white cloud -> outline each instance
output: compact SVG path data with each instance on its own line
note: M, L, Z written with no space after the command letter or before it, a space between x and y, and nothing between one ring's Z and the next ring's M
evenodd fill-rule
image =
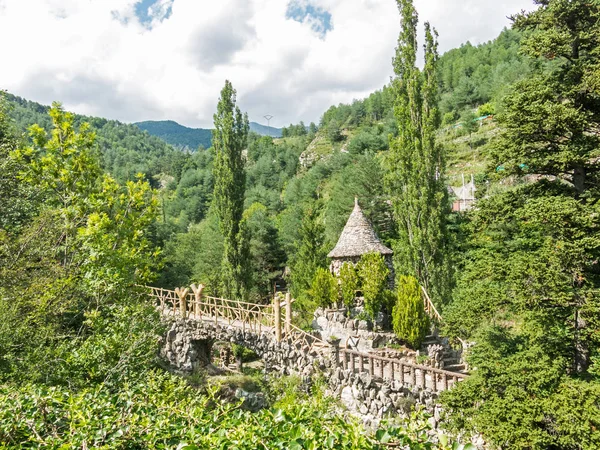
M151 23L142 24L135 14L136 0L0 0L0 40L3 44L3 66L0 72L0 88L42 103L58 100L76 112L128 121L172 119L189 126L210 127L218 96L225 79L230 79L237 90L240 107L249 112L251 120L261 121L264 114L274 114L271 124L279 126L298 121L316 121L330 105L362 97L385 84L392 73L391 62L399 30L399 14L394 0L310 0L313 5L330 13L333 27L325 34L314 31L311 19L302 23L286 18L287 0L170 0L144 1ZM469 40L474 44L493 39L509 22L506 16L533 5L531 0L464 0L458 3L439 0L414 0L422 21L429 20L439 31L442 52Z

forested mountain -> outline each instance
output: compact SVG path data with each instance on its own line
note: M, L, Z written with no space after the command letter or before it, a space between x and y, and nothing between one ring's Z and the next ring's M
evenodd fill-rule
M208 129L184 127L176 122L168 120L169 121L147 121L134 123L141 129L152 135L160 138L177 148L194 151L201 147L206 150L211 146L212 136L212 131ZM250 131L262 135L274 137L281 137L282 133L280 128L268 127L254 122L250 122Z
M151 182L153 186L158 186L160 176L165 174L173 176L181 172L185 158L180 151L175 149L164 141L141 130L136 126L102 118L79 115L74 115L74 126L79 126L86 121L96 133L95 150L99 152L102 167L121 182L134 179L138 173L142 173L147 180ZM48 114L50 107L39 104L7 93L6 97L8 114L13 121L18 132L24 139L28 141L28 128L34 124L38 124L47 131L51 131L52 123Z
M191 128L181 125L174 121L169 120L167 121L147 121L134 123L134 124L151 135L156 136L175 147L191 151L197 151L201 146L204 150L211 146L212 134L211 129Z
M249 122L250 130L251 131L258 134L262 136L268 136L278 138L282 136L282 129L274 127L264 125L254 122Z

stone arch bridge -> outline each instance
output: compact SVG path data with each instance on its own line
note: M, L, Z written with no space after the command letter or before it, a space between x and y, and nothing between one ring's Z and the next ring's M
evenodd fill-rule
M438 393L450 388L467 377L465 374L383 357L378 355L340 348L338 338L324 342L315 334L305 332L292 324L292 301L288 293L284 304L276 297L271 305L261 305L203 295L203 285L189 288L172 290L150 287L149 293L169 327L161 349L161 356L177 369L184 372L190 372L203 361L210 358L210 349L214 341L225 341L242 345L253 350L263 360L267 370L308 377L319 371L324 375L332 392L358 413L378 417L406 408L407 398L433 409Z

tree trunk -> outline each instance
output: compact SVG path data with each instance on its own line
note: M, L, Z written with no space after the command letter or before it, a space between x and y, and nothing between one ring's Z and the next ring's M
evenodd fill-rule
M574 353L573 370L577 373L583 373L588 369L590 362L590 354L587 342L582 341L580 337L580 331L586 327L586 322L582 319L578 309L575 309L574 324L575 329L574 336Z
M582 194L585 190L586 174L586 170L584 166L575 166L573 172L572 181L573 185L577 192L578 196Z

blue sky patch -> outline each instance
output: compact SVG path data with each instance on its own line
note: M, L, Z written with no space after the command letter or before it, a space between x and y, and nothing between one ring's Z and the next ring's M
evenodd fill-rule
M304 23L309 24L312 30L324 38L327 32L331 31L333 29L332 16L328 11L305 0L291 0L287 6L286 15L286 19L291 19L300 23Z
M149 27L153 20L157 20L162 21L169 18L172 12L172 5L174 0L140 0L135 5L135 13L141 24Z

